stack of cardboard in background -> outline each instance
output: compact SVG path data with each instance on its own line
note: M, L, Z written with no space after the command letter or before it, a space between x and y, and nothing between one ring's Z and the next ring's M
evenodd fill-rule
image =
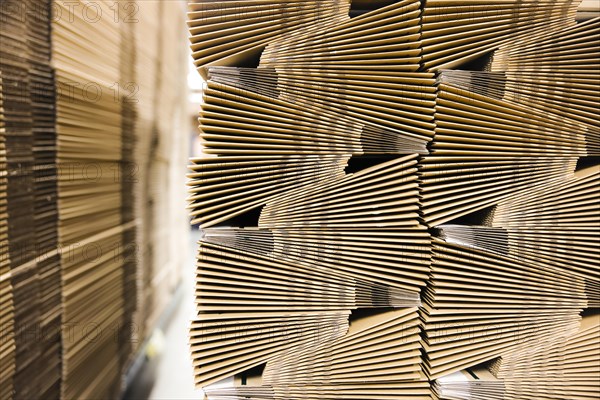
M123 196L121 189L121 164L123 137L122 95L119 91L121 83L121 50L121 25L105 17L92 24L76 12L71 19L60 18L52 25L53 65L56 71L57 87L62 91L57 98L57 165L60 172L58 180L59 236L60 248L69 252L62 253L63 323L74 326L72 338L63 341L63 371L62 394L64 398L89 397L95 393L104 397L116 397L115 383L120 377L119 341L112 335L124 327L124 250L123 235L131 221L122 221ZM80 68L80 59L90 60L89 68ZM102 4L101 13L106 15L110 10L107 4ZM95 370L78 367L87 364L98 365ZM65 4L60 14L69 12ZM102 37L94 33L103 31Z
M154 215L156 211L150 192L152 180L149 172L153 164L154 152L153 147L156 140L156 120L158 96L156 96L157 70L159 63L159 51L157 39L160 35L160 24L161 20L160 3L152 1L137 2L145 20L143 24L133 24L133 40L135 44L134 73L136 86L130 87L135 92L125 91L126 95L132 96L136 117L134 129L135 144L133 158L138 161L130 165L125 173L129 176L129 185L134 187L134 210L138 210L138 222L135 229L136 242L139 246L135 253L135 261L143 268L138 268L138 273L136 279L136 307L138 311L134 317L134 324L136 331L132 332L134 339L132 345L139 346L141 341L148 333L151 328L149 318L154 302L154 291L143 289L152 287L153 267L153 243L151 239L151 233L154 228Z
M0 73L0 217L0 321L2 328L0 332L0 363L2 366L0 372L0 395L3 397L9 397L13 389L13 384L12 380L15 370L14 314L13 299L13 292L10 277L11 276L7 229L7 201L6 197L7 179L6 141L4 123L4 116L2 82L2 77Z
M61 338L60 334L61 318L61 279L60 256L57 250L58 244L57 181L55 107L56 99L54 73L51 64L51 43L46 39L50 37L50 26L51 10L38 1L28 1L26 6L37 11L27 15L26 22L28 37L28 45L31 54L30 67L30 92L32 111L33 150L34 160L34 223L35 231L34 242L39 282L39 295L40 319L37 329L39 333L38 337L43 343L40 350L40 359L36 361L45 366L41 372L39 392L42 397L55 398L60 397L61 357Z
M188 239L189 221L185 200L186 192L186 167L182 165L181 160L189 158L190 129L189 124L187 89L187 80L189 60L189 50L179 45L182 37L186 35L185 24L185 4L177 2L174 6L167 2L159 2L160 28L156 33L157 59L156 83L154 124L156 131L152 143L154 154L149 168L145 172L149 174L150 188L149 201L153 203L154 223L151 231L150 242L154 247L152 267L152 286L145 289L154 293L154 304L148 304L151 315L147 320L148 326L153 326L171 297L170 295L181 278L181 268L184 263L188 263L188 243L182 243ZM141 15L142 20L151 19ZM139 103L138 108L146 106Z
M450 399L527 398L539 380L540 398L567 398L570 389L580 398L592 398L600 380L600 371L591 365L600 357L600 345L590 343L598 316L600 260L600 215L592 197L598 193L598 109L600 101L598 17L578 13L579 1L340 1L298 4L280 1L221 3L198 0L190 2L188 18L196 66L207 82L199 120L205 155L192 159L189 202L193 219L203 230L197 269L197 316L190 331L197 386L204 388L209 399L359 399L446 398ZM461 377L475 368L487 381L481 386ZM232 376L234 387L210 386Z
M187 241L175 243L175 237L185 237L188 229L183 202L185 164L189 134L185 119L186 87L185 5L180 2L47 2L31 1L2 4L2 43L0 69L2 80L2 139L0 187L1 241L0 288L2 339L0 346L2 398L114 398L122 392L125 372L152 331L178 284ZM148 40L149 33L166 41ZM144 151L151 146L158 150Z
M41 61L36 55L36 50L32 47L36 33L30 32L21 14L14 15L20 10L3 6L1 11L3 22L1 31L0 66L3 83L3 99L7 181L5 186L8 257L11 273L2 276L2 280L9 279L14 309L12 339L15 345L14 374L10 377L14 390L20 391L24 397L34 397L43 384L43 377L38 362L41 356L41 344L38 337L41 318L40 285L36 253L37 248L35 220L34 171L34 118L39 120L40 115L33 115L41 109L32 107L36 97L33 93L32 81L35 74L29 73L34 59ZM25 1L24 6L31 5Z
M134 200L137 220L136 262L138 266L138 311L135 335L142 337L144 332L152 329L170 297L181 276L180 269L185 257L186 244L182 244L182 238L187 237L185 203L181 200L185 194L185 179L180 161L188 157L189 130L186 112L187 98L181 94L187 91L187 81L181 77L187 76L187 53L184 47L176 45L183 35L181 26L185 24L185 13L181 13L181 3L170 4L158 1L140 1L138 18L144 22L133 24L136 47L135 70L136 78L133 86L129 83L127 93L134 98L136 107L135 146L135 162L126 173L133 177L130 183L134 186L136 195Z

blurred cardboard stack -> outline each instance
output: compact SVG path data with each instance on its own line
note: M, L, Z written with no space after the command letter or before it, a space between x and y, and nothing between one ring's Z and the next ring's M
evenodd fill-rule
M598 169L599 17L578 1L520 0L404 0L296 2L270 0L218 3L200 0L190 2L188 17L195 66L207 82L198 121L204 156L192 159L189 205L193 219L203 230L197 265L197 315L189 333L197 383L211 399L373 399L424 398L473 399L560 398L590 398L600 372L593 364L600 356L600 345L588 342L597 329L600 262L600 213L592 197L599 192ZM485 383L468 378L475 370Z
M0 216L0 304L1 308L0 317L1 326L3 327L0 333L0 359L2 367L0 374L1 397L9 397L13 389L13 384L12 379L15 369L14 315L13 298L13 291L10 278L11 274L7 230L7 215L6 198L7 178L6 141L4 123L4 115L2 85L2 78L0 74Z
M65 398L90 397L95 393L103 397L115 397L121 369L119 355L120 342L113 335L124 327L124 253L126 244L122 240L128 221L122 222L121 162L123 142L122 126L123 122L120 72L121 26L110 19L102 18L91 24L84 17L64 7L60 12L73 14L71 19L60 18L52 25L53 63L56 70L57 87L62 90L57 99L57 163L59 170L59 240L61 248L70 251L62 256L63 322L74 326L71 339L63 341L63 371L62 394ZM91 65L83 70L78 63L81 58L91 61ZM97 364L97 369L91 370L79 366ZM99 10L104 14L110 12L107 4ZM101 36L94 34L98 31L104 32Z
M18 391L25 397L34 397L36 393L40 393L43 380L38 361L41 356L41 344L39 340L41 316L41 291L36 253L37 247L35 223L34 168L34 118L39 118L33 106L34 99L32 83L33 76L30 72L32 61L36 56L35 49L31 47L36 33L29 32L24 15L18 5L12 3L12 7L2 7L2 17L0 67L2 71L4 120L7 178L5 190L7 213L6 212L8 256L11 274L1 276L3 280L10 279L14 316L12 321L14 344L14 373L11 378L13 390Z
M2 4L2 25L2 132L0 212L3 216L1 272L2 342L0 349L3 398L115 398L122 392L125 374L171 298L178 283L187 241L177 242L166 231L185 238L187 230L183 204L175 204L174 198L182 198L188 129L185 124L186 76L184 4L180 2L47 2L29 1ZM144 71L147 45L155 45L151 59L160 67ZM148 31L168 41L169 47L148 39ZM154 143L160 152L143 152L146 143ZM157 257L140 257L148 247ZM153 188L144 192L141 182ZM176 174L180 179L167 181ZM139 234L147 226L147 235Z
M185 24L185 14L181 13L180 3L176 9L160 1L160 25L156 41L158 45L157 70L156 74L161 77L156 83L156 93L154 122L155 134L152 144L153 148L152 164L148 172L151 182L149 197L154 211L153 225L151 230L150 243L154 246L152 268L152 286L148 289L153 291L154 300L148 308L151 312L146 322L152 325L169 298L169 293L180 279L180 266L185 260L187 244L181 243L187 239L187 227L188 219L183 199L185 194L185 169L179 161L188 157L188 144L189 140L186 109L187 99L182 95L187 89L187 81L181 78L188 75L188 53L184 47L178 45L185 32L180 27Z
M39 362L46 366L42 371L39 391L43 397L56 398L60 396L61 362L61 274L57 226L58 218L57 203L56 122L56 99L54 73L51 64L51 44L47 39L50 35L50 24L51 12L49 8L44 6L44 2L29 1L26 7L37 10L26 17L29 47L32 55L30 63L30 94L32 101L32 119L34 166L34 214L36 261L39 276L40 318L38 329L41 333L40 337L43 342Z
M180 161L188 158L189 132L185 110L187 98L181 94L187 92L187 70L188 53L184 47L177 45L185 34L185 13L181 13L183 5L177 1L172 4L156 1L140 1L138 18L142 23L133 24L136 47L135 71L136 75L135 85L130 88L134 93L136 112L135 141L135 165L134 178L137 241L138 287L138 311L135 334L141 337L155 325L156 321L180 278L180 267L185 259L188 217L185 211L185 202L176 202L185 196L185 170Z

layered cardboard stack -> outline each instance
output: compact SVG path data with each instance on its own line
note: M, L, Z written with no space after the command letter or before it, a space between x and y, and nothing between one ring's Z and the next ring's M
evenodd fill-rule
M57 225L58 221L57 199L56 126L55 111L56 99L54 73L51 64L51 43L46 39L50 37L50 28L51 9L43 2L29 1L26 6L37 10L26 19L29 47L32 55L30 63L30 94L32 101L32 123L34 166L34 185L33 189L34 199L35 252L39 279L39 296L40 318L37 328L39 339L44 342L40 349L40 357L37 361L46 367L40 370L40 386L38 390L42 397L51 398L60 398L61 360L61 275Z
M137 291L134 317L133 346L138 346L154 327L180 277L180 269L187 245L179 239L187 235L184 202L176 203L174 199L181 199L184 195L185 179L182 175L181 160L187 157L188 130L183 112L187 99L182 95L186 90L186 82L182 77L186 75L186 49L181 46L171 46L185 36L185 13L180 12L182 5L178 3L168 4L158 1L143 1L136 3L137 11L135 18L144 22L131 23L132 39L136 49L133 64L134 79L122 80L122 91L135 111L133 158L125 162L123 172L127 186L133 188L133 208L136 224L133 234L137 239L128 248L127 260L133 260L137 267L135 286L131 291Z
M116 398L123 391L124 375L144 342L148 339L179 281L186 241L178 247L166 232L183 238L187 230L184 206L173 199L184 197L184 169L188 134L185 115L185 5L180 2L45 2L31 1L2 4L0 75L2 82L2 137L0 141L0 215L1 262L0 267L2 341L0 345L2 398ZM151 60L160 67L141 73L146 48L148 31L170 43L168 47L152 40ZM148 142L165 151L149 153L141 151ZM150 247L156 258L143 259L140 254ZM156 180L152 192L143 190L141 185ZM140 235L146 225L152 234ZM157 227L147 221L158 220Z
M134 40L136 49L134 62L135 86L131 87L135 92L126 91L125 93L133 96L136 117L134 129L135 135L134 158L137 162L129 165L128 175L136 177L128 182L134 189L134 210L144 210L137 216L138 222L135 229L136 242L138 246L133 257L140 267L137 271L135 291L136 295L136 307L138 311L134 316L133 326L137 328L132 334L132 346L139 346L151 329L150 318L154 304L154 291L143 289L152 287L154 266L152 257L154 244L151 239L151 233L155 226L154 222L155 206L149 190L152 180L149 172L153 164L154 152L153 148L157 134L155 125L157 110L156 82L159 60L159 49L157 39L160 35L159 25L162 20L158 2L150 1L144 1L136 3L140 8L139 14L144 15L144 24L136 23L132 24Z
M333 26L349 18L343 11L347 6L336 0L315 1L293 0L285 2L268 0L244 1L227 4L206 1L190 2L189 11L189 23L193 55L196 66L227 64L242 58L238 53L245 52L251 54L260 53L262 47L276 38L284 38L286 33L301 31L316 32L323 26Z
M502 43L514 43L523 39L530 39L574 25L579 1L529 0L486 1L477 0L466 2L447 0L425 0L422 16L422 66L428 70L438 70L442 68L451 68L460 69L467 63L485 54L497 50Z
M600 317L596 315L585 315L578 327L558 333L554 339L539 341L520 347L519 351L455 374L453 381L442 383L441 388L444 399L509 399L532 398L548 399L555 398L571 398L590 399L598 397L600 381L600 354L597 349L600 332Z
M148 201L152 203L153 219L149 240L154 249L152 265L151 286L144 289L153 292L154 302L147 304L150 315L146 320L148 327L154 326L158 318L171 298L171 294L181 278L181 266L189 262L188 255L189 216L186 211L186 169L181 160L189 158L190 129L189 124L187 89L187 80L189 60L189 50L181 44L182 39L187 37L185 26L185 2L159 2L160 28L156 31L157 57L153 125L156 131L151 143L154 153L149 168L146 172L150 183ZM140 15L141 19L148 20L152 18ZM145 107L140 101L139 108Z
M9 378L15 391L21 392L23 397L34 397L36 393L41 393L44 378L37 362L41 356L40 328L41 316L40 296L41 292L38 267L36 232L34 215L35 205L34 187L35 183L34 170L34 118L39 121L39 108L34 108L33 75L29 72L37 53L33 46L35 33L30 31L24 21L16 18L14 8L2 7L1 11L3 22L1 31L0 66L2 73L4 121L7 177L5 189L8 259L11 273L2 276L2 280L10 280L10 285L14 310L13 319L7 323L13 328L8 338L9 344L14 339L14 371ZM9 370L13 370L9 358Z
M117 382L120 377L119 342L113 334L123 328L125 303L123 256L125 245L122 240L126 226L122 220L123 197L121 192L122 130L123 121L121 93L114 93L110 90L121 84L120 67L121 37L120 26L111 19L102 18L93 25L75 12L72 19L60 18L54 23L52 32L53 62L56 72L57 86L63 90L57 100L57 163L59 170L59 242L62 249L71 251L62 256L63 322L74 327L71 339L63 342L63 371L62 396L66 398L89 397L94 393L107 398L116 396ZM80 68L80 58L94 61L90 68ZM94 370L79 367L90 364L98 365ZM102 13L109 14L108 4L103 4ZM103 32L101 38L93 34L99 31ZM70 11L65 7L61 13ZM66 88L71 90L65 96Z
M600 345L590 342L598 315L600 260L600 214L593 198L600 189L598 178L599 18L577 13L579 1L429 1L406 0L302 2L266 1L220 3L198 0L190 2L188 18L196 67L207 80L199 122L204 155L192 159L189 202L193 221L202 228L197 274L197 315L189 333L197 383L210 399L359 399L446 398L451 399L528 398L538 386L541 398L591 398L600 373L593 364L600 356ZM475 370L485 384L468 380ZM234 377L228 386L221 380Z
M0 361L2 366L0 372L0 395L4 398L9 397L12 392L13 386L12 377L15 370L14 314L13 299L13 291L10 278L11 274L7 230L7 201L6 197L7 177L6 141L4 124L5 122L3 103L2 78L0 73L0 214L2 218L0 220L0 304L1 308L0 315L0 321L2 328L0 332Z

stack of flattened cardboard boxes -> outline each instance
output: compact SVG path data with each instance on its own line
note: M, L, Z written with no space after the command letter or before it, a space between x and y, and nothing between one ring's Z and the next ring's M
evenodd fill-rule
M0 195L0 287L1 321L0 366L1 397L20 399L47 398L117 398L121 392L125 374L137 352L150 335L178 283L186 241L177 247L167 233L180 238L188 232L183 203L185 188L183 175L189 133L185 124L186 84L185 4L181 2L138 1L116 2L107 1L89 2L42 1L2 2L0 75L1 80ZM147 39L150 32L169 44ZM170 185L164 185L170 176L180 177ZM160 151L143 151L151 144Z
M221 2L190 0L188 21L195 64L207 83L198 124L205 154L191 160L189 205L193 219L203 230L197 269L197 314L189 333L196 380L209 399L450 399L597 398L600 381L600 344L591 338L599 333L600 257L598 194L600 190L600 76L600 21L598 10L579 1L487 0L393 0L253 1Z

